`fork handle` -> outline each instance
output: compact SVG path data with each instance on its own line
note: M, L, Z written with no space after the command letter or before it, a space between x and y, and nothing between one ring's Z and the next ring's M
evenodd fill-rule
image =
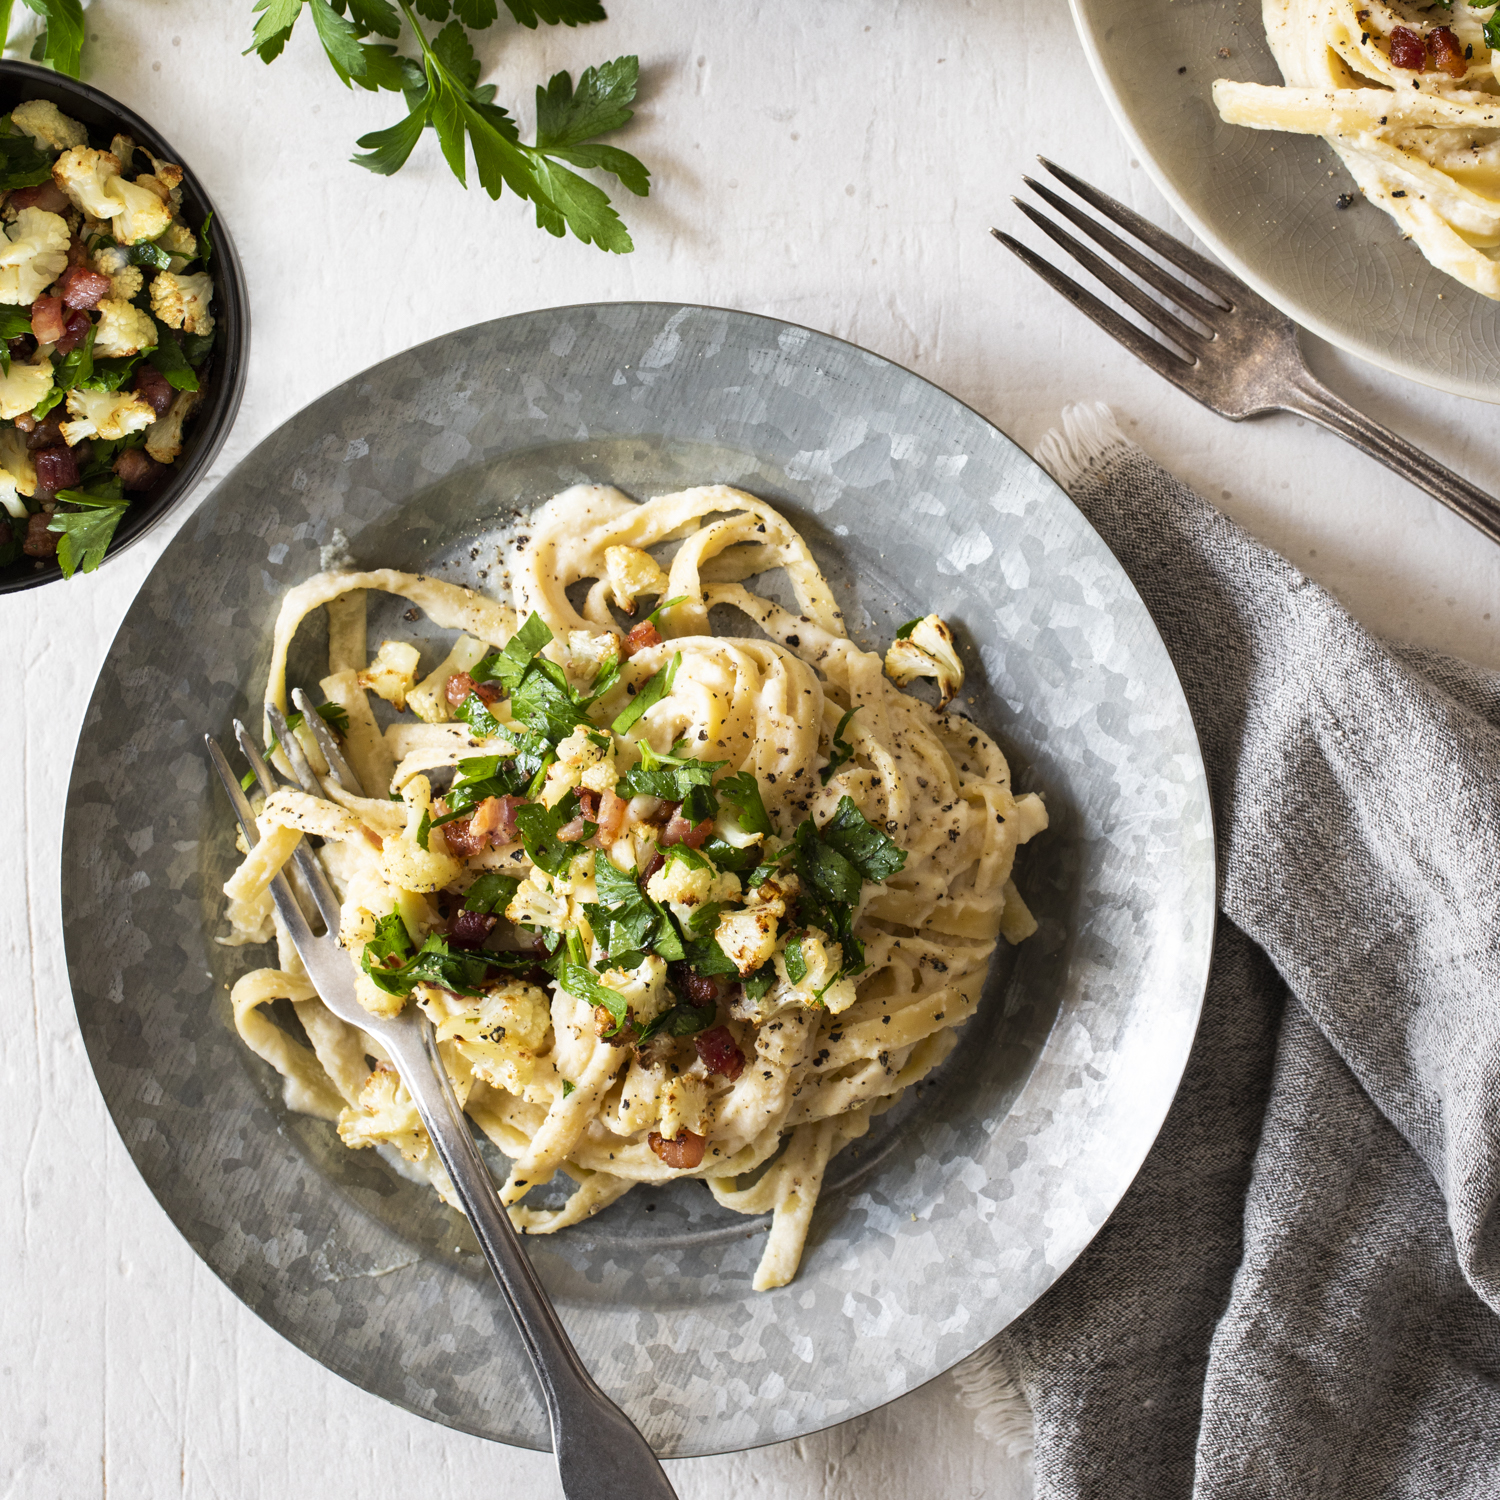
M520 1242L467 1126L437 1052L429 1022L405 1029L396 1037L384 1038L402 1079L419 1080L410 1093L510 1310L539 1380L549 1418L559 1475L566 1500L676 1500L676 1494L646 1440L622 1410L598 1387L583 1364Z
M1423 451L1349 404L1310 374L1302 370L1281 402L1282 407L1318 422L1426 491L1496 542L1500 542L1500 501L1439 463Z

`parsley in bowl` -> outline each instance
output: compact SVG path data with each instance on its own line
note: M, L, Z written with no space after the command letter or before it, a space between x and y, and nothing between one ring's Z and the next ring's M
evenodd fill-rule
M0 117L0 453L0 567L51 571L53 559L65 577L97 567L131 504L161 489L172 474L203 396L204 377L216 342L214 249L211 212L195 230L183 215L183 169L121 129L104 139L49 99L32 97Z

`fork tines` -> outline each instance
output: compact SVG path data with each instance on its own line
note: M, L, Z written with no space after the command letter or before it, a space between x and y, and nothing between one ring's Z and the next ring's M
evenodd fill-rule
M993 228L994 236L1061 294L1154 369L1178 384L1197 361L1200 348L1214 339L1221 319L1243 299L1247 289L1229 274L1122 203L1041 156L1041 166L1079 198L1212 294L1205 296L1041 182L1027 176L1023 180L1038 197L1142 281L1176 306L1191 322L1177 316L1051 218L1026 201L1012 199L1025 215L1092 275L1170 341L1170 346L1148 335L1011 236Z

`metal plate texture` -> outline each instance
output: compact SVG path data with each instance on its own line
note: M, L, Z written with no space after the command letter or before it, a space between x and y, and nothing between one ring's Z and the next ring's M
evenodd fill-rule
M997 955L983 1003L948 1062L832 1164L798 1278L771 1294L749 1288L767 1224L721 1210L699 1182L635 1190L592 1222L527 1245L585 1361L665 1456L708 1454L789 1438L852 1418L928 1381L976 1349L1046 1291L1101 1227L1139 1168L1174 1095L1197 1024L1214 925L1214 853L1205 776L1188 708L1153 621L1114 558L1054 481L991 424L921 378L838 340L767 318L701 307L614 303L528 313L444 336L379 365L322 397L257 447L184 525L140 590L109 652L84 721L68 794L61 884L68 962L80 1026L101 1089L135 1165L195 1250L254 1312L335 1373L431 1419L508 1443L546 1447L547 1427L522 1350L462 1219L373 1153L344 1150L330 1125L286 1110L277 1077L236 1038L227 988L265 952L220 946L222 885L236 862L229 811L210 777L201 735L226 736L235 714L256 723L278 600L336 545L362 566L389 565L486 586L499 535L552 493L579 480L611 482L639 498L713 480L742 486L781 507L811 540L861 644L883 647L902 621L934 609L954 624L970 672L962 709L1001 739L1020 787L1044 793L1053 826L1023 852L1016 878L1042 924L1032 940ZM292 681L315 682L324 643L310 620L292 654ZM371 641L397 617L372 612Z
M1390 217L1362 198L1335 152L1322 139L1225 125L1211 101L1212 83L1219 77L1270 85L1284 81L1265 38L1260 0L1145 0L1126 8L1105 0L1069 0L1091 67L1121 128L1174 208L1234 273L1305 328L1362 359L1427 385L1484 401L1500 402L1500 306L1431 266ZM1356 190L1354 205L1340 211L1335 200ZM1088 175L1087 164L1066 164Z

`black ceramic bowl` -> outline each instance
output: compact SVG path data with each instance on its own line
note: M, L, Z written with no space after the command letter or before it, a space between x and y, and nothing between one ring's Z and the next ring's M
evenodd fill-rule
M217 337L204 384L204 400L185 430L184 449L156 490L135 497L120 524L104 560L105 564L153 527L188 494L219 451L237 413L243 391L249 336L248 296L243 273L224 219L216 211L211 229ZM27 99L46 99L88 128L92 143L106 145L111 136L122 131L155 156L183 166L183 217L196 231L215 207L180 152L139 116L99 90L56 73L18 61L0 60L0 115ZM58 564L25 559L0 570L0 594L36 587L62 579Z

